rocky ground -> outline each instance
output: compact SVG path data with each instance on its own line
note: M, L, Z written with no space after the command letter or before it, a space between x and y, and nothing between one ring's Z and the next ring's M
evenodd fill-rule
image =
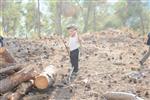
M29 65L38 66L38 70L40 70L47 66L51 64L56 66L58 74L57 79L53 87L43 91L36 90L36 88L34 88L23 98L27 98L27 100L87 100L103 100L103 94L107 92L125 92L132 93L139 96L145 100L149 100L150 98L150 60L147 61L141 70L140 69L139 61L145 53L148 48L144 43L144 38L131 31L123 31L111 29L100 32L90 33L86 33L81 35L82 41L82 46L80 50L80 69L77 76L73 78L69 84L64 84L64 80L67 74L68 70L70 66L69 59L66 49L61 39L57 36L53 36L48 38L44 38L40 40L18 39L6 39L6 46L12 54L16 60L17 64L21 64L25 67ZM141 73L139 76L139 72Z

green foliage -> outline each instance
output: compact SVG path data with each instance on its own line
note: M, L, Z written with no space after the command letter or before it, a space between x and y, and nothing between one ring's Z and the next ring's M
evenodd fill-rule
M34 29L35 29L35 23L36 25L35 21L36 17L35 13L36 15L35 5L36 5L34 1L31 1L29 2L25 5L24 6L22 17L23 15L25 18L25 22L26 32L32 34ZM28 35L27 34L27 36L28 36Z
M21 17L20 14L21 16L20 11L21 7L20 2L16 2L12 3L11 2L7 2L6 1L7 5L3 12L2 13L3 20L2 20L4 25L3 26L5 25L5 28L7 26L6 32L11 34L11 35L15 34L16 29L19 25L19 22Z
M87 31L99 31L103 29L112 28L128 27L140 32L141 33L147 33L150 29L150 8L148 5L148 1L142 2L142 0L138 0L134 2L130 0L118 0L118 2L111 4L108 2L103 2L100 0L94 0L96 1L92 2L89 0L68 0L68 1L77 6L79 10L78 11L74 16L70 17L66 17L62 15L61 16L61 23L63 34L67 36L66 25L67 27L68 23L73 23L77 25L80 31L82 31L85 25L85 20L86 22L87 20ZM33 0L26 2L26 3L21 0L13 0L15 1L6 0L4 3L3 10L0 10L1 15L0 16L2 19L1 23L0 28L1 33L13 36L35 37L37 34L36 28L38 23L37 22L37 0ZM44 35L49 35L57 30L56 19L56 2L59 2L59 0L52 0L54 1L48 0L50 1L46 1L45 5L42 5L41 4L41 8L45 6L48 10L45 15L42 10L40 13L40 18L41 26L40 24L41 34ZM88 10L90 10L89 13L88 19L86 20L87 16ZM94 10L95 8L95 17L93 16ZM43 3L45 1L39 0ZM60 0L64 3L66 1ZM89 9L88 8L89 6L91 8Z

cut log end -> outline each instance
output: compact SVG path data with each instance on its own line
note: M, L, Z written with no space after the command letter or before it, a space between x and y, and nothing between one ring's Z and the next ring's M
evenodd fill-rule
M45 75L38 75L40 76L36 77L35 82L34 81L35 86L39 89L46 89L48 87L49 83L49 78Z
M34 83L35 87L39 89L46 89L54 84L56 76L56 71L54 66L50 65L51 66L48 66L44 69L42 73L35 78Z

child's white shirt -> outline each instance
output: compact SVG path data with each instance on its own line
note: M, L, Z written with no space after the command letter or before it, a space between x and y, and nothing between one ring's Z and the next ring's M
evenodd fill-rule
M75 36L69 38L69 45L70 51L72 51L79 48L80 44L79 46L78 35L76 33Z

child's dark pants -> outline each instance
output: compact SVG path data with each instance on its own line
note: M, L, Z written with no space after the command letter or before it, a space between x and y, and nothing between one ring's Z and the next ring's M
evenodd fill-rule
M78 72L78 67L79 53L79 49L74 49L76 50L70 51L70 58L72 66L73 67L74 67L73 73L74 72Z

